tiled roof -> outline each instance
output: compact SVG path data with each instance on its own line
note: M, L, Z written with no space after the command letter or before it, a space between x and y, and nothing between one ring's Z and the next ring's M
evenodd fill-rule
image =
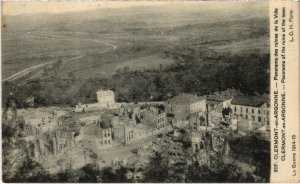
M197 102L201 101L205 99L204 97L198 97L198 96L185 93L182 93L174 97L169 100L170 103L174 103L180 105L187 105Z
M260 96L236 96L232 99L231 104L235 105L250 106L255 107L259 107L265 103L268 103L268 99L266 97Z

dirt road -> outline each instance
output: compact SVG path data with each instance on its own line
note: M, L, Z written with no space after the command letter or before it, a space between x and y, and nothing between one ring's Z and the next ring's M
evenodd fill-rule
M49 62L33 66L18 72L2 80L3 82L8 81L13 81L26 75L44 66L55 63L57 61L51 61L53 62ZM99 43L110 46L113 50L117 49L117 46L100 40L87 39L83 39L89 41ZM30 34L32 33L26 33L31 36L36 37L47 39L57 39L61 40L63 38L50 37L38 35ZM62 60L65 61L70 61L78 59L83 57L86 55L80 55L70 58ZM77 39L81 39L82 38L79 38ZM65 39L67 39L66 37Z
M33 71L38 69L44 66L55 63L57 61L51 61L53 62L49 62L33 66L16 73L7 78L4 79L3 82L8 81L12 81L22 77L28 74ZM85 55L79 55L81 56L77 56L70 58L62 60L63 61L69 61L81 58Z

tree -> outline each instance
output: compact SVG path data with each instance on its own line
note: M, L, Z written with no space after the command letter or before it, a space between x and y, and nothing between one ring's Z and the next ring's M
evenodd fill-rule
M82 173L81 171L77 172L72 171L68 169L68 170L63 171L58 173L53 176L52 175L54 182L69 182L67 183L75 182L79 182L79 178L81 177Z
M20 139L22 134L22 131L19 126L22 122L14 116L16 118L14 118L10 120L5 120L3 117L2 130L2 165L3 177L4 181L9 181L13 179L15 174L17 173L19 168L24 161L29 158L28 157L26 147L26 143L24 140Z
M23 162L23 163L12 180L14 182L51 182L52 180L52 178L50 176L44 169L40 164L30 159L28 159Z
M206 166L202 166L202 168L198 162L194 162L193 164L188 167L188 169L185 181L189 183L207 182L209 182L212 178L213 177L209 177L209 172L210 172L208 167Z
M102 175L99 169L98 165L94 164L87 164L87 165L80 169L81 173L79 178L79 182L85 182L89 183L91 182L95 183L102 182L102 178L101 177Z
M231 108L230 107L226 107L222 109L222 114L223 116L228 115L232 112Z
M252 174L244 171L234 163L224 163L222 160L215 165L208 166L206 165L201 165L197 162L195 162L191 165L188 168L188 170L186 178L186 182L198 183L205 182L236 182L256 182L256 181Z
M187 174L187 170L188 166L187 166L186 162L176 162L170 166L168 171L168 175L166 179L166 182L171 183L181 183L185 182L186 174Z
M126 175L128 171L129 170L125 167L121 166L120 168L116 169L116 177L114 182L119 183L126 183L131 182L127 179Z
M254 135L250 136L238 137L232 137L229 141L229 145L231 149L231 155L234 159L241 160L242 160L247 163L256 167L255 173L253 173L261 178L261 181L258 182L267 182L269 181L270 171L270 142L259 138Z
M181 143L182 142L184 149L187 149L191 147L191 141L189 132L186 131L188 130L186 130L182 128L183 129L178 130L180 131L180 135L179 139Z
M146 169L145 170L145 174L144 182L152 182L150 183L164 182L168 175L168 159L162 157L162 155L156 152L154 156L150 158L150 161Z
M115 182L116 178L116 176L111 167L105 167L105 168L101 170L102 180L102 182Z

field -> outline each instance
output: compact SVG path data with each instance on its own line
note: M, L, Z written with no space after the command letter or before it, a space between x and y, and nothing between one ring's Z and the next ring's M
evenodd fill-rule
M35 65L49 62L53 61L57 61L61 59L66 59L71 58L82 55L87 51L100 53L105 52L111 49L111 46L102 43L98 43L93 40L90 40L78 37L70 37L52 34L51 36L45 36L49 34L39 34L29 33L21 35L12 35L3 33L3 38L2 43L4 46L2 51L3 55L3 79L21 70Z
M267 12L257 10L257 15L244 14L240 15L233 10L224 14L216 12L208 17L206 14L208 10L197 7L192 8L185 6L174 15L175 5L167 9L155 7L149 9L141 8L129 8L119 9L112 12L107 9L88 12L81 12L51 15L47 14L5 17L3 21L6 25L2 34L2 78L4 79L16 73L33 66L44 63L54 63L63 59L62 65L57 70L57 75L64 78L71 74L79 78L109 77L117 70L127 66L133 70L156 68L161 64L167 65L173 62L171 58L165 59L163 52L178 46L186 46L196 49L204 47L220 53L231 53L235 54L252 53L268 53L268 23ZM41 75L43 67L28 77L32 78L51 77L46 75ZM255 11L248 7L245 11ZM68 60L76 57L80 59ZM208 9L214 9L208 5Z
M258 53L263 53L268 54L269 52L269 39L265 37L259 37L261 38L257 38L240 41L235 42L224 45L213 46L209 47L211 49L219 53L223 53L240 54L247 53L245 54Z

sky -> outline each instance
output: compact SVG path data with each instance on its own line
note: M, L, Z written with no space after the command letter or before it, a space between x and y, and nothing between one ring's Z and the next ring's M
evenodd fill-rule
M162 5L166 5L171 4L180 6L181 3L187 4L191 4L191 7L195 6L199 6L208 5L217 9L224 10L229 9L238 4L244 4L254 6L262 6L266 7L267 3L257 3L253 2L249 3L233 2L215 2L209 1L198 2L200 1L195 2L191 1L187 2L181 1L183 2L157 1L100 1L97 2L93 1L84 1L78 2L74 1L70 2L46 2L38 1L40 2L17 1L13 2L2 2L2 11L3 15L17 15L31 13L31 14L42 13L58 13L73 12L105 8L117 8L132 7L141 6ZM241 8L241 6L238 7Z

